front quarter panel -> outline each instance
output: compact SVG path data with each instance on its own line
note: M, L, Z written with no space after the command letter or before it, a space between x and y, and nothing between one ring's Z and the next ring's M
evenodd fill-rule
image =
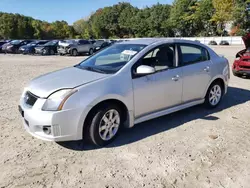
M76 108L81 111L81 117L79 117L78 126L78 137L80 138L82 135L83 125L86 117L91 109L99 103L103 101L111 99L115 99L120 101L124 103L127 108L129 112L133 111L133 94L131 78L131 74L121 73L122 72L118 73L97 81L79 87L77 92L68 99L64 105L63 110L72 109ZM129 121L130 119L133 117L129 117Z

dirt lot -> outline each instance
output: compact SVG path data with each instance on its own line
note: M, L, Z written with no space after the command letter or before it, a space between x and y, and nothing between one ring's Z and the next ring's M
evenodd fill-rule
M61 144L50 142L45 142L34 138L25 132L17 108L18 102L23 88L32 78L45 73L76 64L84 57L65 57L53 56L49 57L14 55L6 55L0 54L0 137L0 187L33 187L37 188L44 187L104 187L115 188L122 187L126 188L133 187L160 187L164 188L173 187L188 187L192 188L199 187L205 188L210 187L234 188L243 187L249 187L250 181L250 80L231 76L230 86L227 95L219 107L214 110L207 110L200 106L195 107L137 125L132 129L125 130L112 145L101 149L94 148L81 142L72 142ZM230 47L216 48L217 53L226 55L232 64L235 53L240 50L242 47Z

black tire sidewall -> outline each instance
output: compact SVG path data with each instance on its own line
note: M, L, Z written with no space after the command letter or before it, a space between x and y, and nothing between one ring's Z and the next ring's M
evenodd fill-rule
M89 134L90 141L94 144L98 146L104 146L109 144L114 141L114 140L118 135L122 125L122 121L120 121L120 124L117 132L115 136L111 139L107 141L104 140L100 137L99 132L99 125L102 118L106 112L112 109L116 109L120 116L120 119L122 119L121 114L122 114L119 108L115 105L103 105L102 107L98 109L95 113L94 112L90 121Z
M73 49L72 51L72 55L75 56L77 56L78 53L76 49Z
M53 49L50 49L50 55L54 55L55 53Z
M223 97L224 91L223 87L222 87L221 83L217 82L213 82L215 83L211 84L207 92L205 99L205 105L209 108L214 108L218 106L220 104ZM221 89L221 96L220 100L216 105L212 105L209 100L209 96L211 89L216 85L218 85Z
M91 48L89 52L89 55L92 55L94 52L95 51Z

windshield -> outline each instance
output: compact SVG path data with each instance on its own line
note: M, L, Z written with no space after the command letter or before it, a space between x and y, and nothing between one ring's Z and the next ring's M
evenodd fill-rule
M103 41L98 41L94 43L94 46L100 46L105 42Z
M19 44L23 41L21 40L15 40L10 43L12 44Z
M56 45L58 41L49 41L51 42L47 42L45 45L47 46L51 46Z
M85 60L83 62L76 66L76 67L93 71L104 73L114 73L121 69L124 65L132 59L137 53L143 49L147 45L135 44L116 44L112 46L105 49Z

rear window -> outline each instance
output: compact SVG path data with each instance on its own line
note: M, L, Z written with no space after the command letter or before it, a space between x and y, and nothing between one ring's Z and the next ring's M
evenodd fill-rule
M195 63L209 60L209 56L208 51L204 48L200 46L192 45L180 45L181 56L182 64L182 65L186 65Z

